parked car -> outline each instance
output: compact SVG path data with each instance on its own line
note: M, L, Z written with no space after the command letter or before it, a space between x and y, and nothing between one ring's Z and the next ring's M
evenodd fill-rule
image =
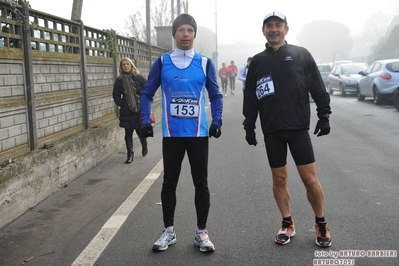
M353 63L353 61L349 60L340 60L338 61L334 61L332 66L333 68L340 65L345 64Z
M361 77L357 83L357 98L360 102L366 98L364 97L373 97L374 103L378 105L383 103L387 99L392 99L397 89L399 82L399 59L388 59L384 60L378 60L372 63L364 72L360 72Z
M331 66L329 64L325 63L319 63L321 64L317 64L318 68L324 83L327 88L327 83L328 75L330 74L331 70Z
M349 93L355 94L357 90L357 82L360 77L359 72L363 71L367 69L367 65L363 63L351 63L349 64L342 64L334 67L328 76L327 85L328 90L331 95L336 91L341 92L341 96L344 97Z
M394 102L394 106L399 110L399 85L398 85L396 90L394 94L393 101Z

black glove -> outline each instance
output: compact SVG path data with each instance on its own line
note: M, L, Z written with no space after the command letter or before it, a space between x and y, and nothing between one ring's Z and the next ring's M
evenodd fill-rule
M246 130L246 136L245 138L249 145L253 145L255 146L257 145L256 134L254 130L253 129L251 130Z
M210 137L214 136L212 137L219 138L221 135L221 129L218 125L214 124L211 124L210 128L209 129L209 137Z
M325 135L328 135L330 132L330 128L329 121L327 120L319 120L317 123L316 128L315 126L314 134L317 134L317 137Z
M152 125L148 123L149 124L143 124L140 130L140 134L142 138L152 137L154 136L153 129Z

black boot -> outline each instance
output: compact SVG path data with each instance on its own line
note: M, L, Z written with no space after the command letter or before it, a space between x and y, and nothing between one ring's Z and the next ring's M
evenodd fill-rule
M145 138L140 138L140 140L142 147L142 156L146 156L148 152L147 143L147 139Z
M125 163L128 164L130 164L133 160L134 156L133 147L133 139L131 138L125 138L125 140L127 151L127 159Z

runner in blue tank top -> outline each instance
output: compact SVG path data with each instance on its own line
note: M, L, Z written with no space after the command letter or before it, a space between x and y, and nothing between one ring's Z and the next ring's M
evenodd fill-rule
M176 188L178 183L182 162L186 152L189 159L193 181L195 188L195 205L197 216L197 221L194 244L198 246L201 252L210 252L215 250L214 244L210 241L207 229L207 222L210 205L210 195L208 185L208 163L209 137L219 138L221 134L223 101L217 82L215 67L211 59L194 52L193 47L194 40L196 36L197 26L193 17L188 14L182 14L175 19L172 26L172 32L176 45L176 49L170 53L164 54L155 61L151 68L147 82L141 96L141 137L153 137L153 130L149 118L155 93L161 86L162 100L162 130L163 138L162 145L164 174L161 194L164 228L161 236L153 245L154 250L166 250L168 246L176 243L176 235L174 227L174 216L176 205ZM212 119L209 128L206 113L206 90L209 98Z

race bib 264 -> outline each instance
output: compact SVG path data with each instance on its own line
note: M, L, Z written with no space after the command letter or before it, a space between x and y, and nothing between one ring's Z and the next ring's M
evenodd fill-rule
M257 81L256 93L258 100L259 100L267 96L274 95L275 93L273 81L271 75L269 75L262 78Z

